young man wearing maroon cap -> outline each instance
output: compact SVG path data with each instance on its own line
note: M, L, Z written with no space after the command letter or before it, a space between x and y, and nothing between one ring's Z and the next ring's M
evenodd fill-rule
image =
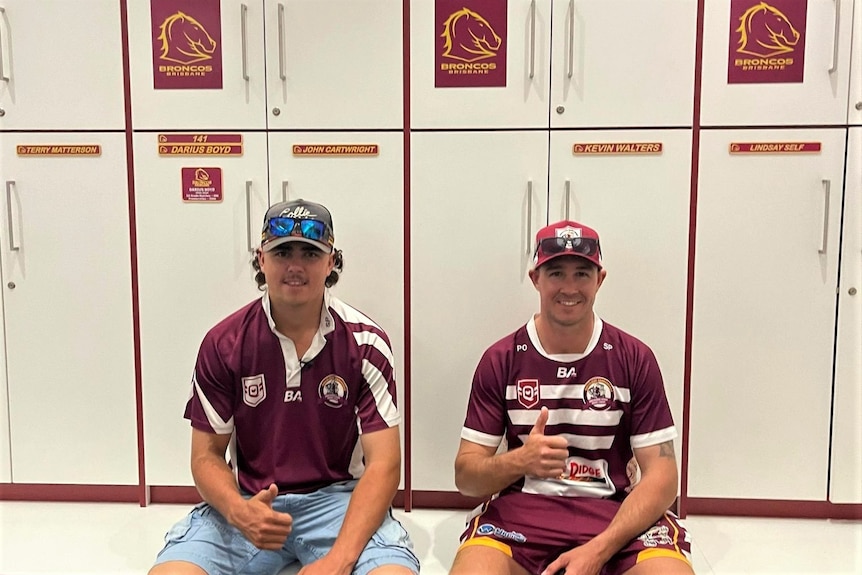
M531 279L540 297L540 311L525 325L488 348L476 369L455 466L456 484L464 495L490 498L471 515L450 575L599 575L692 575L689 535L668 508L676 498L678 478L673 446L676 434L656 358L644 343L602 320L592 311L596 295L605 279L598 234L593 229L573 221L561 221L538 231ZM506 450L497 451L503 441L507 442Z
M263 296L224 319L206 334L198 355L185 417L192 422L192 474L204 502L170 529L150 575L275 575L286 565L299 560L302 575L411 575L420 572L409 536L392 515L390 505L400 480L400 417L395 401L394 363L389 338L370 318L330 294L328 288L337 283L343 262L341 250L336 249L331 213L323 206L303 199L271 205L265 217L261 244L253 264ZM224 461L229 449L231 464Z

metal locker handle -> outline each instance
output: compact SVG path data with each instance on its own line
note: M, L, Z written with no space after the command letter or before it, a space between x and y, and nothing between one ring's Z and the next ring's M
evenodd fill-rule
M831 180L824 179L822 182L824 193L824 208L823 231L820 250L818 248L818 254L825 255L827 252L828 241L829 219L830 197Z
M242 77L247 82L249 81L248 66L247 28L247 15L248 9L246 4L241 4L241 34L242 56Z
M10 77L6 73L4 65L3 48L3 41L2 34L0 34L0 80L8 82L10 81ZM0 17L5 18L5 8L0 5Z
M282 81L286 81L285 50L285 38L284 34L285 30L284 15L285 9L283 3L278 3L278 30L279 70L279 76Z
M571 190L571 182L568 178L565 182L565 200L564 219L569 221L569 210Z
M533 180L528 180L527 185L527 195L526 218L526 249L525 251L526 255L530 255L531 251L530 246L532 238L532 221L531 223L532 214Z
M254 250L252 246L251 233L251 191L252 181L247 180L245 184L246 208L246 229L247 249L249 253L254 253Z
M835 0L835 11L834 28L833 45L832 62L828 72L832 73L836 71L838 66L839 52L839 38L840 22L841 0Z
M283 182L282 180L282 202L287 201L288 194L289 182L288 180L284 180Z
M6 180L6 199L8 231L9 237L10 251L20 251L20 245L16 245L14 234L14 224L12 212L12 189L17 183L13 180Z
M533 80L535 69L535 43L536 7L535 0L532 0L530 8L531 21L530 26L530 61L529 78Z
M574 45L574 0L570 0L569 5L569 17L568 21L569 25L569 34L568 38L569 42L567 78L571 79L573 75Z

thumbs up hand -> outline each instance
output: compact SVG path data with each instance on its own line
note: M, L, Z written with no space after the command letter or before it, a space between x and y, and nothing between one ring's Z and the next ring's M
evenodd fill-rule
M537 419L526 440L520 450L522 465L524 475L528 475L541 478L557 478L566 470L566 460L568 456L567 442L564 437L544 434L549 417L548 407L542 407Z

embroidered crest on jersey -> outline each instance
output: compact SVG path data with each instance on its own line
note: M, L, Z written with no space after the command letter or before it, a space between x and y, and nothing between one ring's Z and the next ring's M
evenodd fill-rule
M335 408L340 408L345 404L348 396L348 389L344 380L340 377L334 374L329 374L320 382L318 391L320 397L327 406Z
M584 384L583 399L585 403L590 409L597 410L606 410L613 404L614 398L614 388L612 383L605 378L599 377L595 377L590 379Z
M537 405L540 397L539 381L536 379L517 380L517 397L520 404L529 409Z
M243 402L250 407L255 407L261 403L266 397L266 392L265 379L263 373L255 376L242 378L243 390Z
M674 540L669 535L669 528L665 525L653 527L637 538L642 541L645 547L655 548L659 545L674 545Z

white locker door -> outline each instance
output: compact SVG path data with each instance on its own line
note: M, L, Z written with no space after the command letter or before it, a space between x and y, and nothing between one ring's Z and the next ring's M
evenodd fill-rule
M554 0L551 96L551 127L633 127L692 126L697 0Z
M644 341L655 353L663 375L666 392L680 437L682 433L683 376L684 367L691 151L691 130L601 132L579 131L553 131L551 137L551 171L549 201L549 221L571 219L595 228L601 237L604 268L609 272L596 300L596 312L606 321ZM573 154L574 144L603 145L627 143L662 144L662 153L641 155L633 154ZM675 447L680 453L681 441L676 440Z
M806 25L803 81L795 83L742 83L728 84L728 66L730 34L730 0L711 0L705 3L703 52L701 122L703 126L754 126L828 124L841 124L846 121L848 85L849 79L852 2L848 0L808 0ZM793 58L798 59L801 55L794 47L793 51L777 55L772 59ZM741 54L740 58L759 59L755 56ZM758 5L759 0L752 0L752 6Z
M11 452L9 416L8 389L6 363L6 353L0 353L0 483L8 483L12 482L11 463ZM6 349L5 338L5 327L4 322L0 322L0 349ZM0 310L5 309L3 294L4 289L0 286ZM0 236L0 250L7 250L7 241ZM6 151L0 145L0 165L6 162L3 156ZM2 267L0 265L0 285L5 285Z
M266 135L261 133L243 133L243 156L227 157L199 156L158 156L157 133L139 133L134 136L136 209L142 369L147 483L153 485L193 485L189 466L191 427L182 415L191 389L191 377L200 344L207 331L228 315L261 295L253 278L252 251L259 242L263 216L268 205L266 159ZM203 202L183 201L182 174L184 169L205 168L210 180L214 182L220 173L222 182L221 201Z
M215 58L220 51L222 62L222 88L155 89L153 44L154 36L150 2L138 1L128 3L128 14L132 119L134 129L211 130L227 129L236 130L266 128L266 82L264 68L264 45L263 0L222 0L220 6L221 46L216 46ZM210 60L188 64L194 66L209 64ZM214 41L215 31L203 29ZM202 15L187 9L191 17Z
M826 500L839 237L845 130L708 131L701 134L693 318L688 496L696 497L774 499L822 501ZM739 142L821 142L822 152L807 154L729 154L729 145Z
M453 463L458 447L474 370L483 352L495 342L523 326L538 309L538 296L527 274L531 266L536 231L546 224L548 132L500 132L422 133L413 135L411 177L411 294L412 356L413 442L413 489L456 492Z
M6 191L2 198L2 259L12 465L12 481L18 483L107 484L130 485L138 483L135 388L133 356L129 219L124 135L89 132L85 134L18 134L4 138L2 176ZM93 157L17 157L15 145L77 144L100 144L101 155Z
M834 503L862 503L862 128L851 128L849 134L845 191L840 278L838 290L838 319L836 349L831 454L830 501Z
M384 329L389 337L395 359L398 405L402 415L402 448L405 417L404 408L404 271L403 136L402 132L296 133L269 133L270 171L270 194L273 203L284 200L306 199L325 205L332 213L337 248L343 250L344 270L337 284L331 288L332 294L365 314ZM330 147L339 145L377 145L377 155L335 155ZM322 155L298 155L295 147L317 146Z
M413 128L455 128L468 127L491 128L521 128L548 127L548 111L550 76L551 0L508 0L507 34L505 40L507 64L505 87L435 87L435 50L441 50L443 27L435 25L435 3L424 0L411 0L411 123ZM478 10L482 4L475 2L471 5Z
M267 115L269 127L279 129L352 129L375 128L401 129L403 125L402 22L402 0L266 0Z
M850 125L862 125L862 2L853 2L852 47L850 55L850 83L847 116L847 120Z
M121 36L120 4L115 0L89 0L85 2L70 2L62 0L4 0L0 6L0 122L0 129L105 130L123 129L125 125Z

